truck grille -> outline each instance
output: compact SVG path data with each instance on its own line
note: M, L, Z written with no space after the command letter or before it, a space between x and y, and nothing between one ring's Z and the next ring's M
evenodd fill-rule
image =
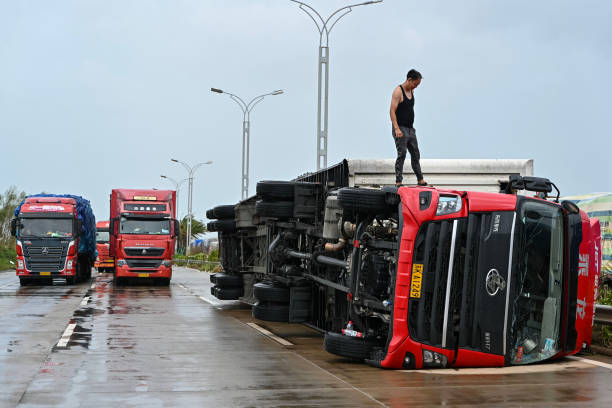
M165 248L153 247L125 247L124 250L127 256L160 256L164 254Z
M152 259L126 258L126 261L129 268L138 269L155 269L159 267L162 261L161 259Z
M480 230L476 225L481 215L469 215L470 219L463 218L425 223L420 230L415 243L413 264L423 264L421 298L411 298L408 317L410 334L412 338L420 342L439 347L456 347L458 324L462 311L468 314L471 306L469 296L464 296L463 288L466 281L471 284L474 279L470 268L476 268L477 263L471 258L466 270L466 244L475 240L469 240L469 233L476 234L475 241L479 241ZM452 269L451 289L449 293L449 305L446 329L444 325L448 276L451 257L453 262ZM450 254L454 227L456 229L455 238L454 253ZM478 248L471 248L473 254L478 254ZM466 300L465 309L462 309L462 299ZM446 338L442 339L445 332Z
M26 264L26 268L32 272L36 273L43 272L57 272L64 268L66 254L63 247L40 247L24 246L24 256Z

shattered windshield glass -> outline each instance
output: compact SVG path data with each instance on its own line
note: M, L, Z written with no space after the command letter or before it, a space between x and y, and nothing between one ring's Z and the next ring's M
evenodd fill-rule
M509 356L511 364L525 364L545 360L558 353L560 349L560 320L562 292L564 238L564 223L562 210L558 206L535 200L524 200L518 212L515 234L518 241L518 250L515 257L517 267L514 284L519 288L512 307L511 331Z

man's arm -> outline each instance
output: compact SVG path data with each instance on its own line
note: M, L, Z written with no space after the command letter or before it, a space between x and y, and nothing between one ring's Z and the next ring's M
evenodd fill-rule
M401 138L403 135L401 131L397 122L396 113L397 108L400 102L401 94L399 87L396 87L392 95L390 110L390 116L393 128L395 132L395 138Z

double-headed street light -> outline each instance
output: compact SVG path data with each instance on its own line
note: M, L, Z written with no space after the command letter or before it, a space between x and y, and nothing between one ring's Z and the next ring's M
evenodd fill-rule
M210 88L213 93L226 94L238 104L243 112L243 125L242 156L242 170L241 193L241 200L248 198L249 174L250 128L250 113L257 103L259 103L265 96L272 95L279 95L285 92L282 90L277 90L254 97L250 102L246 103L238 96L217 88Z
M176 193L176 216L179 220L180 222L179 205L179 192L181 187L184 182L188 180L187 178L177 181L174 179L165 175L160 175L160 177L168 180L172 183L174 184Z
M187 221L186 244L186 254L188 255L190 251L191 233L191 224L193 216L192 211L192 203L193 177L198 168L204 165L212 164L212 161L202 162L197 164L193 166L190 166L186 163L175 159L171 159L172 162L180 163L187 171L189 176L187 178L189 182L188 187L188 208Z
M383 2L379 0L368 1L343 7L335 11L326 20L312 7L298 0L289 0L295 3L299 4L299 8L305 12L314 22L320 34L318 74L318 97L317 120L317 170L327 167L328 126L328 92L329 70L329 35L334 26L342 17L351 12L353 7L373 4ZM322 103L323 105L323 125L322 122Z

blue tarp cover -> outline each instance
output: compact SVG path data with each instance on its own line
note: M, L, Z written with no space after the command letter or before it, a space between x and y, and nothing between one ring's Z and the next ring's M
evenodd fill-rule
M70 198L74 199L76 203L77 215L82 224L82 228L79 243L78 254L88 253L93 262L97 256L96 241L96 221L90 203L90 201L80 196L65 194L35 194L27 197L27 198L36 197L49 197ZM19 204L14 213L16 217L17 217L25 200Z

